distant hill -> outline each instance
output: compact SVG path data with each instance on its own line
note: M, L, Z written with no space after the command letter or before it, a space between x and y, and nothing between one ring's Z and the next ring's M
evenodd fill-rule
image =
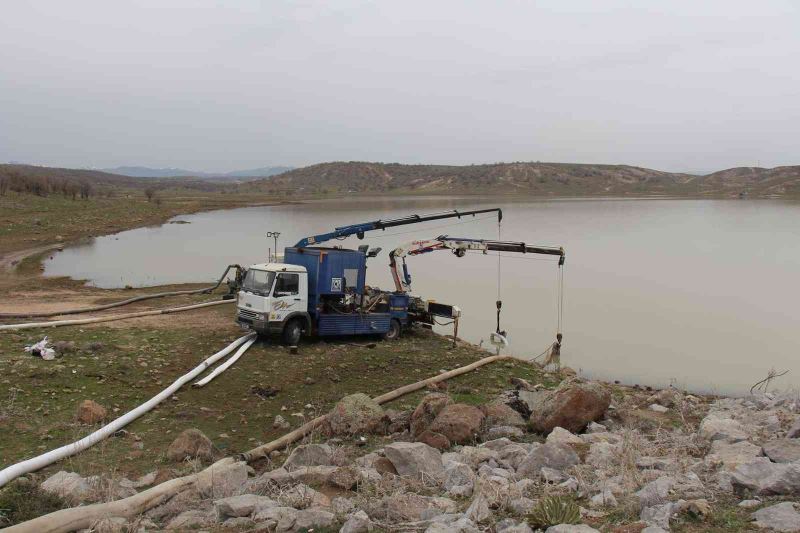
M438 165L411 165L364 162L331 162L296 169L262 180L251 182L249 186L269 190L284 189L310 193L343 192L383 193L387 192L475 194L505 194L566 196L627 195L731 196L749 195L760 196L800 195L800 166L779 167L772 169L736 168L705 175L674 173L627 165L613 165L525 162L486 164L462 166Z
M282 173L293 169L293 167L283 166L275 166L244 170L238 170L225 173L214 173L198 171L194 171L177 168L155 168L136 166L122 166L113 168L102 169L102 171L131 177L153 178L191 177L203 179L223 180L227 179L248 178L260 178L267 177Z

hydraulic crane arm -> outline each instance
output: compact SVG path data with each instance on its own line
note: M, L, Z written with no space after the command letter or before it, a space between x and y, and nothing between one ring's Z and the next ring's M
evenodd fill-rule
M443 235L434 239L410 242L397 248L390 253L390 269L395 285L395 291L404 293L410 290L411 277L405 261L407 255L419 255L439 250L451 250L457 257L463 257L467 251L479 251L486 253L490 251L520 253L524 254L529 253L559 256L559 267L565 263L565 252L563 248L557 247L530 246L523 242L486 240L463 238L457 238ZM398 270L398 259L402 260L403 266L402 278Z
M383 230L394 227L450 218L458 218L485 213L496 212L498 217L498 222L502 221L502 210L498 208L483 209L463 211L456 210L424 215L411 215L395 219L379 220L339 227L332 232L306 237L295 244L296 249L325 242L334 239L342 239L355 234L359 239L363 239L366 231Z

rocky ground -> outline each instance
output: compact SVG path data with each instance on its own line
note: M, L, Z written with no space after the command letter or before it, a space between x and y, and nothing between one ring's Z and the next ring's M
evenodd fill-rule
M274 453L258 472L241 461L216 468L193 487L132 521L110 518L98 523L93 531L225 530L240 531L339 531L346 533L377 531L474 532L585 532L734 531L751 530L800 531L800 514L793 498L800 493L800 398L796 395L763 394L740 399L699 397L671 389L658 391L604 384L567 376L554 390L513 377L511 387L489 402L478 406L455 402L444 390L432 390L412 409L401 411L381 408L363 393L344 397L331 412L323 429L292 449ZM61 470L39 484L27 479L16 483L38 494L66 500L72 505L121 498L163 481L156 470L136 480L89 477ZM214 445L200 430L187 429L166 450L171 461L193 464L198 471L213 458ZM279 414L272 423L276 428L286 423ZM86 405L87 417L94 406Z

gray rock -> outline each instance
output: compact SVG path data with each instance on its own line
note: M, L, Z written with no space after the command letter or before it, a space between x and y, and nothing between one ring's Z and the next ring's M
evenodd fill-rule
M486 521L491 517L491 513L487 499L481 492L478 492L468 508L465 512L465 517L476 523L480 523Z
M538 476L542 467L548 467L557 470L563 470L580 463L580 459L573 449L566 445L555 443L547 443L534 449L526 457L521 463L517 469L517 473L521 476L533 478Z
M524 436L524 432L517 427L511 426L494 426L489 429L486 433L487 438L495 439L505 437L521 438Z
M502 462L515 470L517 470L521 464L529 454L531 450L520 444L515 444L513 443L499 450L497 454L498 460ZM534 448L541 446L542 445L536 442Z
M462 463L452 463L445 469L443 486L446 491L450 492L455 489L459 496L463 496L467 491L471 494L474 484L475 474L470 467Z
M278 506L278 503L268 497L251 494L245 494L216 500L213 502L219 521L233 517L248 517L255 512L264 508Z
M590 502L590 506L594 508L601 507L616 507L618 503L613 493L610 489L605 489L597 494L591 497Z
M213 465L207 469L200 472L196 483L196 487L201 496L218 499L225 498L241 493L248 481L249 474L253 470L244 462L233 462Z
M263 528L269 531L284 532L297 530L294 527L299 511L291 507L281 506L283 507L274 507L263 509L253 514L252 518L256 522L256 526L260 529Z
M279 498L283 503L295 508L300 509L315 507L329 507L331 504L330 498L324 494L304 484L298 484L282 491Z
M590 422L586 429L586 433L604 433L608 431L608 428L605 426L596 422Z
M283 466L287 471L289 471L306 466L331 466L332 450L328 444L309 444L299 446L293 450L285 462Z
M583 524L574 525L568 524L561 524L549 527L546 531L546 533L600 533L599 531L587 525Z
M635 495L639 498L641 508L650 507L664 502L667 500L670 491L676 483L676 478L669 476L663 476L646 484Z
M757 507L761 505L763 503L759 500L755 499L745 499L747 500L742 500L737 506L745 509L749 509Z
M447 498L422 496L414 493L404 493L391 496L386 496L381 503L385 507L387 518L394 521L417 521L426 519L430 519L439 514L452 513L456 512L458 508L456 502Z
M568 479L569 476L558 470L552 468L546 467L541 467L540 472L541 477L546 483L556 484L561 483Z
M180 514L168 522L165 527L166 530L187 530L203 528L214 524L215 520L209 513L201 510L188 510Z
M639 533L667 533L667 530L664 529L660 527L652 525L650 525L646 527Z
M789 438L796 438L800 437L800 418L797 418L793 424L788 431L786 437Z
M795 532L800 531L800 513L797 512L798 504L790 502L784 502L757 510L752 516L755 521L756 526L761 527L780 532Z
M669 523L671 519L679 510L684 502L682 500L678 502L670 502L662 504L643 508L640 514L640 519L649 525L653 525L665 529L669 529Z
M583 444L583 440L566 429L559 427L555 427L546 438L546 443L554 443L567 445L574 444L581 445Z
M355 505L353 501L347 498L341 497L334 497L331 502L331 511L338 516L343 517L350 515L355 509Z
M78 474L73 472L60 471L51 476L39 486L44 491L61 497L72 503L79 503L85 501L91 497L92 493L92 488L88 481Z
M368 515L362 510L359 511L351 515L343 525L339 533L365 533L373 530L374 526Z
M247 517L233 517L226 520L221 524L223 528L238 529L250 528L256 524L251 518Z
M763 453L774 462L779 463L791 463L800 460L800 440L796 439L779 439L770 441L763 445Z
M700 436L709 441L722 440L732 443L747 440L748 435L740 423L730 418L725 418L715 412L706 416L702 421L699 428L699 432Z
M705 461L708 466L721 466L725 469L731 471L735 469L738 465L752 462L756 458L762 455L762 448L746 441L742 441L735 443L729 443L722 440L713 441L709 454L706 456Z
M444 470L441 453L437 450L423 443L396 442L386 446L384 450L385 456L393 464L399 475L420 478L426 477L441 481L444 475Z
M730 480L732 488L736 493L742 493L751 492L758 495L781 495L800 494L800 464L786 463L772 463L765 460L739 465L732 474Z
M640 457L636 462L637 468L644 470L667 470L675 465L675 459L668 457L649 457Z
M605 441L591 443L589 451L586 457L586 464L587 464L597 467L606 467L618 463L621 452L621 447Z
M450 523L435 522L431 523L425 531L425 533L479 533L479 530L472 521L465 517L463 517Z
M335 516L333 513L323 509L315 508L311 508L297 512L295 519L293 530L300 530L304 529L308 530L312 528L323 528L331 526L335 520Z
M655 403L649 406L649 409L654 412L659 413L665 413L669 411L669 408L659 404Z
M383 409L369 396L363 393L357 393L342 398L329 414L326 422L334 435L352 435L378 432L383 424Z
M496 524L496 529L497 533L533 533L533 530L529 527L527 523L523 522L518 523L512 519L504 519Z
M520 497L512 500L507 504L508 509L515 514L523 516L528 515L535 506L537 502L529 498L524 497Z

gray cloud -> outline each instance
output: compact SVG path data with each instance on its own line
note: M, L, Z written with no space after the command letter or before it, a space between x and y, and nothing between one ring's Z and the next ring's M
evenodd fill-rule
M176 0L111 2L95 1L57 1L4 2L0 7L0 159L72 166L109 166L133 164L219 170L277 164L301 165L327 160L369 160L446 163L534 160L637 164L671 170L707 170L760 163L765 166L797 163L800 84L799 10L792 1L624 2L618 1L378 2L355 1L313 2Z

